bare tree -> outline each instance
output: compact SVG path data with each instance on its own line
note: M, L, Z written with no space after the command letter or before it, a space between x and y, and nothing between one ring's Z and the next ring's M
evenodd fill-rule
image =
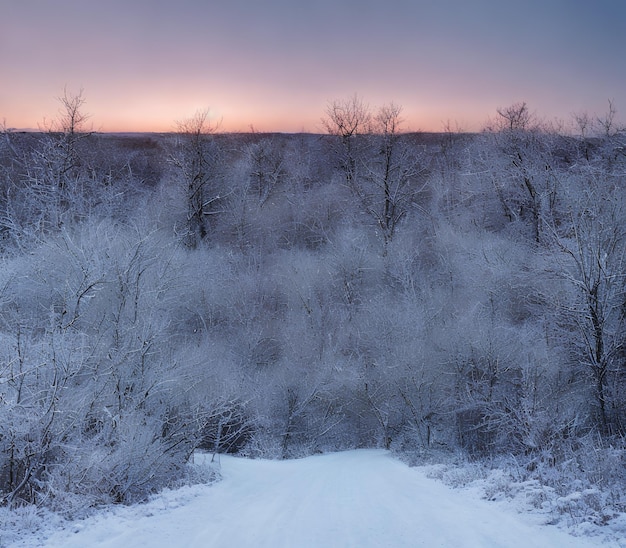
M424 185L419 179L423 171L416 149L402 140L402 107L392 102L381 107L374 118L373 146L372 157L368 159L365 175L371 186L369 192L363 184L359 186L360 195L370 213L376 220L382 232L385 244L389 243L393 238L397 225L406 214L415 198L423 190Z
M496 123L496 129L502 131L502 130L515 131L526 131L530 129L534 121L534 117L530 112L526 103L527 102L518 102L506 107L498 107L497 112L500 118Z
M19 247L38 240L45 234L56 231L69 222L84 218L88 214L94 193L98 192L93 171L87 165L83 143L92 133L87 124L90 115L84 112L85 99L81 90L75 95L65 90L63 95L58 99L61 104L58 117L49 122L44 121L42 129L46 131L37 137L36 145L18 152L13 146L14 170L6 191L6 204L0 223Z
M546 239L546 233L550 229L545 227L551 223L557 199L559 184L558 172L555 167L555 160L551 146L553 138L529 111L526 103L516 103L508 107L496 110L500 117L489 130L488 135L494 138L496 146L489 145L493 151L499 153L501 159L491 159L489 169L498 168L498 172L493 175L493 184L506 216L511 221L523 220L530 224L534 241L540 243Z
M570 233L559 238L558 242L561 249L571 261L571 265L564 270L564 275L575 290L575 302L564 311L576 328L573 343L577 351L578 361L586 366L585 370L591 379L597 412L596 417L602 434L624 434L626 430L626 417L620 408L625 386L622 371L624 364L626 313L626 229L624 223L624 203L619 191L606 189L603 184L597 183L581 193L572 197Z
M215 183L215 171L217 151L212 137L219 126L210 124L208 110L197 111L193 117L177 122L178 132L178 138L175 152L170 157L170 162L180 170L185 186L187 209L186 227L184 239L189 247L194 247L208 235L208 217L216 213L218 203L222 198L211 183Z
M83 110L86 102L82 88L77 94L73 94L64 89L64 94L57 99L61 104L58 117L49 123L44 120L44 127L54 141L55 158L49 158L48 163L53 171L56 182L61 191L70 183L73 173L81 164L78 148L78 143L84 138L90 135L92 131L88 128L87 123L91 116Z
M608 109L604 116L597 118L597 122L602 131L604 137L608 138L614 135L618 130L616 124L617 109L615 105L613 100L608 100Z
M355 94L347 100L330 103L326 112L326 116L322 121L328 132L341 138L341 147L340 152L341 164L348 186L356 193L367 213L373 217L381 231L385 247L393 238L397 225L406 214L415 197L423 188L419 180L422 169L415 147L403 140L402 129L402 107L392 102L380 107L373 117L369 107Z
M246 150L248 156L250 171L251 186L257 196L259 208L263 206L275 188L284 180L286 173L284 163L284 152L279 142L270 138L264 138L259 141L249 145Z
M357 136L368 134L371 129L371 113L369 107L356 93L347 99L334 101L328 104L326 111L326 115L322 120L322 124L329 134L339 136L341 147L339 153L341 167L344 172L347 184L351 186L355 180L358 165L357 150Z

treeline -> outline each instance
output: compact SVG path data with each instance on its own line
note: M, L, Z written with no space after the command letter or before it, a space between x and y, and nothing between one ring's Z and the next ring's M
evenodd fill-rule
M482 133L403 134L401 108L393 104L372 110L357 96L329 104L324 120L328 135L219 134L205 111L179 124L179 132L165 135L103 135L88 131L82 96L63 96L61 117L45 132L27 135L4 130L0 147L0 495L4 504L36 503L66 511L109 502L133 502L163 487L185 481L186 464L196 448L281 458L344 448L378 446L416 453L460 450L476 458L512 453L528 470L547 475L565 473L608 485L623 485L626 378L626 259L626 135L614 126L614 110L600 120L580 115L575 135L546 126L522 103L500 110Z

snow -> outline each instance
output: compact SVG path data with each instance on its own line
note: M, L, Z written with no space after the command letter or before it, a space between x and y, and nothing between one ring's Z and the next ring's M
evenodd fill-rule
M13 546L81 547L226 547L231 548L260 547L360 547L511 547L555 547L620 546L600 539L574 537L553 526L538 524L536 517L516 513L512 507L479 499L470 492L451 488L427 476L423 469L409 467L383 450L356 450L287 461L255 460L221 456L222 481L212 485L201 485L166 491L147 503L130 507L117 507L84 520L67 523L62 529L43 530ZM200 455L207 463L211 456Z

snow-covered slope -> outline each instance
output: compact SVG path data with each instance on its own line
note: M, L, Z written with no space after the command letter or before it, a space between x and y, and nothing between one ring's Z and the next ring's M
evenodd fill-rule
M285 547L294 548L317 547L481 547L579 547L600 545L600 541L572 537L554 527L533 523L531 517L519 515L496 504L473 498L471 494L451 489L432 479L427 478L420 469L410 468L382 450L358 450L287 461L249 460L231 457L221 457L223 481L211 486L198 486L167 492L147 504L113 510L53 532L40 532L36 545L64 547L229 547Z

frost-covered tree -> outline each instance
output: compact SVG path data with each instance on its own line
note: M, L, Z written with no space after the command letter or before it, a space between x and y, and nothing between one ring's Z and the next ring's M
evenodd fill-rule
M168 318L176 295L167 248L157 236L103 223L81 230L65 231L18 268L28 277L15 278L8 274L3 281L11 296L3 300L3 354L6 364L2 371L2 424L0 428L0 488L7 503L41 502L61 509L75 497L86 497L96 503L133 501L184 477L185 464L202 439L211 418L225 409L223 395L212 401L200 396L193 386L202 381L193 363L180 358L172 345Z
M568 232L559 237L558 242L568 261L563 264L563 275L571 284L574 291L574 301L564 312L565 316L575 326L572 343L575 349L574 361L583 366L582 371L589 377L593 398L597 425L604 434L623 434L626 428L626 418L621 405L626 387L623 377L626 311L626 231L623 188L612 186L603 179L589 184L571 197L570 222Z
M349 187L353 185L358 176L360 153L363 141L359 137L370 133L372 116L369 106L355 93L347 99L330 102L327 106L325 115L322 119L322 124L328 133L339 138L339 145L333 148L338 158L340 167L345 177L346 182Z
M381 106L374 118L371 158L366 161L364 172L364 182L358 185L359 194L367 210L375 219L382 233L385 244L391 241L399 223L412 207L417 205L418 197L425 187L425 170L416 147L410 144L402 134L402 107L393 103Z
M183 232L183 238L187 245L192 248L208 236L210 225L210 217L219 212L224 197L220 195L217 168L219 164L219 150L213 136L218 127L210 123L208 109L196 113L193 117L177 122L178 136L174 151L170 157L171 164L178 169L185 191L187 212Z
M560 186L560 168L561 159L554 153L560 139L544 129L528 109L526 103L517 103L508 107L498 109L499 118L488 128L487 136L492 137L494 142L487 144L489 156L486 168L491 174L494 189L503 209L504 216L511 222L529 223L532 237L536 243L546 242L555 218Z

